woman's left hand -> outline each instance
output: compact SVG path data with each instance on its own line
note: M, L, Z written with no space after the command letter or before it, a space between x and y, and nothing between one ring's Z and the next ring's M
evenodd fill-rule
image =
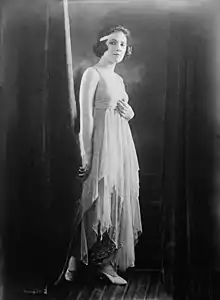
M129 121L131 119L134 117L134 112L130 105L122 99L123 100L119 100L116 107L117 111L119 112L121 116L125 118L125 119Z

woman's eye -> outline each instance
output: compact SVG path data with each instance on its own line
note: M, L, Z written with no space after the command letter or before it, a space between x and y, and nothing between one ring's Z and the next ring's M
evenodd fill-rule
M117 43L117 41L110 41L109 44L112 45L116 45ZM123 42L119 44L122 46L120 47L125 47L125 43Z

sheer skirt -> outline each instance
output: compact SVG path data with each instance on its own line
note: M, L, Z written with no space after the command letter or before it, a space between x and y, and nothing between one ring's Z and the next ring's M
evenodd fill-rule
M139 169L137 157L129 125L127 121L119 115L120 114L111 107L106 109L95 109L94 118L93 155L91 170L89 176L84 183L78 216L80 227L80 258L85 264L94 263L100 263L106 256L114 254L114 263L122 270L135 265L135 258L134 247L142 228L139 201Z

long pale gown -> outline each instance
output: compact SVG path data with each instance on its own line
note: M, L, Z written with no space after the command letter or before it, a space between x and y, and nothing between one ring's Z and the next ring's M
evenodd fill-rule
M123 79L117 74L111 79L99 68L93 66L100 76L93 103L94 107L93 114L94 122L92 142L92 159L91 170L88 177L83 184L83 189L81 199L81 245L80 249L81 255L81 259L85 264L89 264L89 253L96 243L107 236L114 248L114 263L122 270L135 265L135 254L134 247L142 230L139 200L139 168L138 161L134 144L128 121L120 115L116 108L118 100L123 99L128 102L128 96L125 90Z

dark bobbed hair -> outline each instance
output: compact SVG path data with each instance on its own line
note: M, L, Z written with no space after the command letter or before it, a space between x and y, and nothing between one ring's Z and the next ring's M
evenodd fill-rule
M96 42L93 46L93 50L96 56L98 57L102 57L104 53L108 50L108 47L106 43L106 40L102 41L100 41L100 38L111 34L111 33L118 32L123 32L126 37L128 41L130 37L130 31L126 28L120 25L116 25L118 26L109 27L102 30L100 32L98 36L98 38ZM127 46L124 58L131 56L132 52L132 47L131 45L127 45Z

